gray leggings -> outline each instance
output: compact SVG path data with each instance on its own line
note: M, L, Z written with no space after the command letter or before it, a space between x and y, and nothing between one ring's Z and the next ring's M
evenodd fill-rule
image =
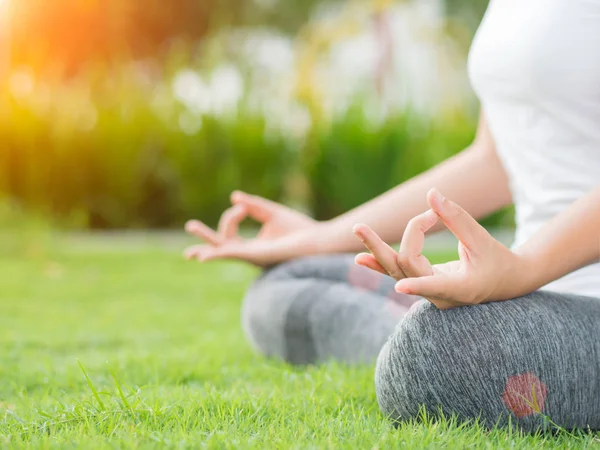
M600 299L540 291L513 300L442 311L421 298L395 294L393 279L354 265L352 255L329 255L304 258L284 263L265 272L248 291L243 304L243 325L249 340L260 353L296 364L309 364L332 360L348 363L371 363L377 360L375 379L377 396L382 411L394 421L417 418L422 409L432 415L456 416L462 420L478 420L488 427L511 424L527 431L550 428L556 425L569 429L581 428L600 430Z

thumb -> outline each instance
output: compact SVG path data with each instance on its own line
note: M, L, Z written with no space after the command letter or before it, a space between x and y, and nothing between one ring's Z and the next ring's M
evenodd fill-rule
M269 221L276 210L280 206L276 203L268 200L259 196L251 195L241 191L234 191L231 196L231 200L234 205L241 205L245 206L248 215L254 219L262 223Z
M427 299L443 310L447 308L451 305L459 303L460 299L467 298L464 296L465 284L459 278L451 276L437 275L414 278L408 278L398 281L395 287L396 292L423 297Z
M444 276L435 276L428 276L412 278L406 278L401 280L396 283L395 288L396 292L420 296L426 298L440 298L448 294L448 290L447 281Z
M203 262L214 260L233 260L247 262L261 267L265 267L269 264L278 262L285 259L285 253L282 259L278 259L277 248L272 248L266 247L256 240L250 240L244 242L227 244L217 247L204 248L197 259Z
M440 217L446 226L459 240L465 248L472 251L476 248L478 243L483 242L488 235L487 231L467 212L457 204L445 198L435 187L428 192L427 199L430 206Z
M211 260L226 259L235 259L239 258L240 248L241 244L237 245L226 245L228 244L219 247L204 245L193 246L185 250L185 257L189 260L197 260L202 262L206 262Z

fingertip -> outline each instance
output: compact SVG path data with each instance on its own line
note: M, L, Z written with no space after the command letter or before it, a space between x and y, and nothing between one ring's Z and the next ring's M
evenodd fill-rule
M242 200L244 196L244 194L242 191L236 190L234 191L233 191L230 198L232 203L236 203Z
M430 206L437 190L436 188L432 188L427 192L426 197L426 198Z
M190 261L196 258L196 252L193 250L186 249L183 253L184 258L188 261Z
M368 228L367 225L366 225L362 223L358 223L353 226L353 233L360 236L364 235L364 234Z
M185 230L188 232L192 232L196 230L199 226L199 222L196 220L191 220L185 223Z
M246 213L247 211L246 205L242 204L236 204L235 207L235 211L236 215L242 215Z
M356 255L354 260L355 264L360 265L364 265L365 261L365 258L367 258L371 256L370 254L366 253L360 253Z
M427 200L431 208L435 210L436 212L440 210L445 199L445 198L440 192L437 188L434 188L430 189L427 195Z
M413 290L409 287L405 281L406 280L402 280L395 284L395 291L399 293L402 293L410 295L414 295L414 294Z
M252 196L246 192L242 191L233 191L231 194L231 202L235 205L241 202L247 202L251 200Z

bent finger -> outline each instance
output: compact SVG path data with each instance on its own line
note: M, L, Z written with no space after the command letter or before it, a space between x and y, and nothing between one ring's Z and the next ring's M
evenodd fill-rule
M253 195L240 191L234 191L231 196L231 200L234 205L241 205L245 206L248 215L254 219L262 223L267 222L281 205L259 196Z
M407 226L401 242L398 258L399 264L406 276L411 277L418 277L432 275L433 271L428 259L422 255L426 232L438 223L439 217L436 212L430 209L424 213L417 216L410 221Z
M372 254L366 253L359 253L355 258L355 262L356 264L370 269L387 276L389 275L385 269L377 260Z
M369 250L381 266L386 270L389 275L398 280L406 277L398 262L396 251L382 240L371 228L364 224L356 224L353 230L354 232Z
M186 232L193 236L197 237L210 244L215 245L220 245L222 242L222 240L216 232L206 225L200 221L196 220L191 220L186 223L185 228Z
M204 250L211 247L205 245L195 245L197 246L192 246L185 249L183 253L186 260L201 260L201 256Z
M247 217L247 212L245 206L240 204L227 209L221 216L218 227L218 234L219 238L225 241L238 237L239 227L240 223Z
M489 235L485 229L466 211L459 205L447 199L436 189L431 189L427 196L428 202L431 207L440 217L446 226L463 244L469 251L476 251L477 245L485 240Z

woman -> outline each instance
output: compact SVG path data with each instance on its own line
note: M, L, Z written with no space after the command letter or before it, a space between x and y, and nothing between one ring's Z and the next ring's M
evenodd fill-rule
M246 295L242 317L249 338L259 351L295 363L313 363L333 358L350 363L377 360L376 388L381 410L393 420L414 418L423 406L430 413L456 414L463 419L479 419L489 426L511 423L532 431L551 423L564 427L600 429L600 157L600 0L492 0L468 57L470 78L483 106L477 135L472 145L452 159L360 207L329 222L318 223L283 206L240 192L232 194L233 207L226 211L216 232L193 220L186 229L208 243L187 250L187 257L204 261L229 257L269 268ZM420 253L426 231L439 229L442 221L459 239L460 261L432 267ZM516 208L517 235L512 251L497 243L475 220L513 202ZM237 237L237 225L249 215L264 225L258 238L245 241ZM361 250L361 240L370 251L354 257L342 254ZM399 254L384 243L402 240Z

